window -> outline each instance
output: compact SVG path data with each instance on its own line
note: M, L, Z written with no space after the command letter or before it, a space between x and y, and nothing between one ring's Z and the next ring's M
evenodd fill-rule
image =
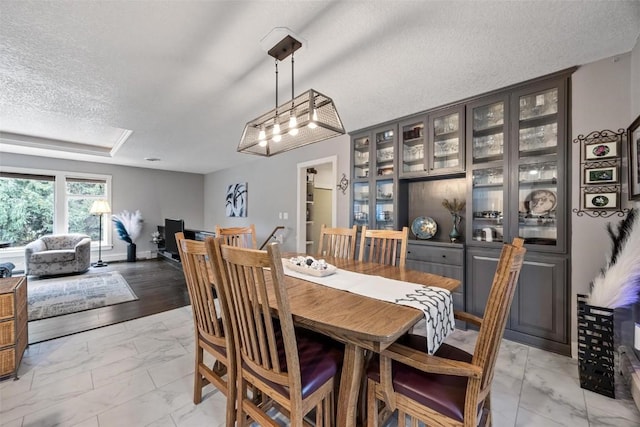
M54 233L82 233L90 235L93 241L97 244L100 224L99 217L89 214L90 207L95 199L105 199L110 202L110 187L111 177L106 175L82 174L54 171L35 171L15 169L0 172L0 241L10 241L12 247L21 247L43 235ZM103 244L111 244L110 221L103 221Z

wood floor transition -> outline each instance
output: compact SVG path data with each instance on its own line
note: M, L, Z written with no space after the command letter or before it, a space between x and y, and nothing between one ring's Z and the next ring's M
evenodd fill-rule
M189 298L182 269L179 263L161 258L157 259L141 260L134 263L122 262L114 262L105 267L90 269L89 273L113 271L119 272L126 280L138 298L138 300L52 318L28 322L29 343L31 344L129 320L154 314L189 305Z

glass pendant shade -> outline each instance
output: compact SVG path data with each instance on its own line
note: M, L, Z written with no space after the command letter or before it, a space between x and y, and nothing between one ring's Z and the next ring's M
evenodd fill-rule
M269 157L276 154L341 135L345 134L345 130L332 99L313 89L311 89L290 100L251 121L246 124L237 151L241 152ZM274 134L276 126L282 139L275 144L275 139L268 141L266 145L260 145L260 131L263 125L267 135ZM297 135L289 134L292 110L296 112ZM280 133L280 123L287 123L284 132Z

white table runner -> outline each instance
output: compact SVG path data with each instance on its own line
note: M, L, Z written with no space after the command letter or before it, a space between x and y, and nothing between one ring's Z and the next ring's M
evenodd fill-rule
M425 321L418 324L414 327L414 333L420 333L427 338L428 353L433 354L445 339L454 329L453 299L450 291L439 287L428 286L375 276L338 269L336 273L325 277L319 277L303 274L287 268L288 260L283 259L284 271L286 275L334 288L389 302L405 305L422 310L425 315Z

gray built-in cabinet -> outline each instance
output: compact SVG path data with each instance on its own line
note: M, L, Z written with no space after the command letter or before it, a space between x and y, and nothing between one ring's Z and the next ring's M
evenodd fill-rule
M438 232L430 240L418 240L411 232L407 258L408 267L460 279L464 284L454 293L455 307L482 316L503 242L509 242L516 236L524 238L527 252L504 337L563 354L570 355L569 216L569 80L574 68L561 72L351 133L352 157L351 224L379 229L399 229L421 216L432 217L438 225ZM443 198L466 200L466 206L459 229L463 237L462 243L451 243L448 235L452 226L451 215L442 205Z

